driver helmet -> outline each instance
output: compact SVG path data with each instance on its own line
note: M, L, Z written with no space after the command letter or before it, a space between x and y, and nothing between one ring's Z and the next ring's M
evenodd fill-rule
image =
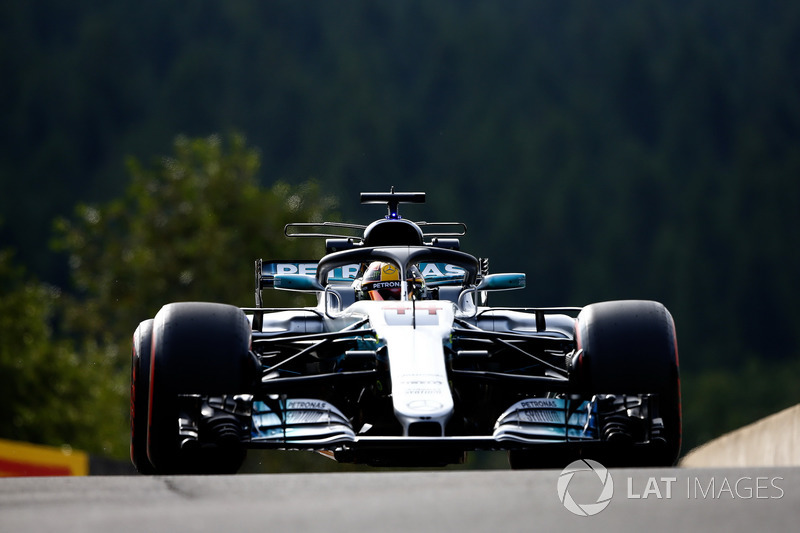
M368 266L361 279L360 289L364 299L369 299L378 301L387 300L401 300L401 283L400 270L395 264L375 261ZM425 289L424 280L418 268L413 266L408 269L406 279L409 297L413 299L422 299Z

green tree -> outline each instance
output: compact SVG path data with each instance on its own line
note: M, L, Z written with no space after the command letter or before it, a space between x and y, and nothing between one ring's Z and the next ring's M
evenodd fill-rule
M0 437L56 446L67 445L96 453L122 455L124 448L119 429L124 426L127 407L120 402L125 385L124 380L112 371L112 367L97 345L58 338L52 325L58 319L62 297L56 288L30 279L21 267L15 265L10 250L0 251L0 285L3 289L0 299Z
M259 168L259 153L247 147L242 136L233 135L225 142L217 136L193 139L178 137L174 144L174 154L146 167L133 158L127 163L132 180L124 197L100 206L80 205L73 220L60 219L57 224L57 247L68 252L72 278L80 294L70 320L83 331L120 337L130 334L140 321L152 317L162 305L171 301L217 301L243 306L254 305L254 260L258 258L315 258L323 252L318 242L285 238L282 228L289 222L323 220L334 205L332 197L323 197L313 182L293 187L279 182L268 189L261 187L255 177Z
M254 295L254 260L260 257L308 259L321 255L321 243L302 239L288 240L283 233L284 224L295 221L317 221L332 217L333 198L321 195L313 182L294 187L278 182L268 189L262 188L255 177L259 168L259 152L246 146L243 136L233 135L225 141L216 136L193 139L178 137L174 144L174 154L146 167L133 158L128 164L132 182L123 197L100 206L80 205L74 219L57 221L56 247L68 253L71 275L78 292L68 298L65 330L100 346L115 378L128 375L131 336L140 321L153 317L162 305L174 301L215 301L252 307ZM270 293L268 305L299 303L294 295ZM127 406L127 391L119 391L115 405ZM121 441L128 429L120 427Z

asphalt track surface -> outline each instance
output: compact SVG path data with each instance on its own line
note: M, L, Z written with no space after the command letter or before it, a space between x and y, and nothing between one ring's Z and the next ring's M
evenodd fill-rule
M527 471L429 471L245 475L212 477L145 477L19 478L0 480L0 532L132 532L315 532L392 531L401 532L454 531L463 532L614 531L659 532L724 531L795 532L800 530L800 467L735 469L610 469L615 489L607 507L594 516L574 516L559 500L557 485L561 470ZM565 487L575 503L594 503L604 487L593 472L580 472Z

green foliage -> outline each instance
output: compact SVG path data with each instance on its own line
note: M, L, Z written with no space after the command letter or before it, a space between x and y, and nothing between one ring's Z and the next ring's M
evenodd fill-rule
M246 146L243 137L234 135L226 143L217 137L190 139L181 136L175 141L174 154L159 161L149 169L133 158L127 163L132 180L124 197L100 206L79 205L76 218L57 222L57 246L68 253L71 273L80 295L70 319L81 331L127 341L138 323L153 316L162 305L171 301L219 301L241 306L254 306L254 261L258 258L316 258L323 252L320 242L286 238L282 232L286 223L297 221L321 221L333 206L332 197L320 195L318 186L310 182L296 188L279 182L266 190L256 180L259 163L258 151ZM276 304L280 295L270 294Z
M54 287L27 279L22 269L14 264L10 252L3 250L0 254L0 285L3 289L0 299L0 438L55 445L67 445L95 453L108 455L124 453L124 444L120 439L120 428L124 428L127 418L127 404L120 400L127 389L127 378L114 372L110 361L99 347L90 343L78 344L56 336L51 325L59 313L61 295Z

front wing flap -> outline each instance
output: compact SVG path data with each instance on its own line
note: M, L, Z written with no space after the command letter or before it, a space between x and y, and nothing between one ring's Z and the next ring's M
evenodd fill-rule
M460 446L466 449L508 449L540 444L571 443L575 444L598 442L624 438L633 442L651 442L660 438L663 427L661 420L653 410L655 395L597 395L588 400L561 398L531 398L517 402L506 410L498 419L491 435L415 437L369 435L364 432L369 428L353 428L347 417L335 406L324 400L305 398L295 398L270 401L254 401L251 412L250 435L245 439L253 447L292 449L378 448L388 446L413 447L448 445Z

